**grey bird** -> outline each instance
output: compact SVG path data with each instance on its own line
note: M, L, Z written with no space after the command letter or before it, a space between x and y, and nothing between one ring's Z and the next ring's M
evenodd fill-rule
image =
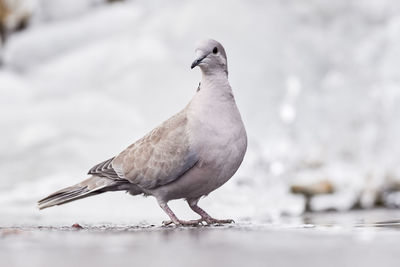
M202 75L201 82L194 96L184 109L164 122L149 133L128 147L118 155L94 166L88 173L91 177L78 184L60 190L39 201L37 206L42 209L110 191L127 191L132 195L150 195L156 198L160 207L166 212L171 220L162 223L180 225L218 224L234 222L230 219L220 220L212 217L197 205L201 197L206 196L229 180L235 173L241 164L247 148L247 135L228 80L227 56L223 47L218 41L207 39L199 43L196 49L196 60L191 64L192 69L197 66L201 69ZM202 217L197 220L186 221L178 219L168 205L168 201L176 199L185 199L192 210Z

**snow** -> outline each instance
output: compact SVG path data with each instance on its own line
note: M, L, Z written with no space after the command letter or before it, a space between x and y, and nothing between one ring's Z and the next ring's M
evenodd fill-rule
M312 200L311 206L318 210L334 208L344 210L351 208L359 200L364 208L373 205L375 193L384 188L388 175L400 180L399 160L400 156L400 96L398 63L400 59L400 4L391 0L347 1L312 0L305 4L294 1L206 1L196 2L128 1L112 4L97 0L74 1L58 0L32 0L33 23L24 31L12 34L1 52L4 64L0 69L0 127L2 134L0 141L0 213L7 210L10 222L19 213L10 212L18 206L31 218L49 220L56 213L65 220L77 214L87 219L134 220L147 219L156 221L165 217L152 200L110 194L40 213L34 210L35 200L55 190L82 180L87 170L95 164L114 155L183 107L195 92L200 78L199 70L190 70L195 42L205 37L214 38L222 42L227 50L230 80L248 132L249 149L242 167L230 182L201 202L214 214L259 220L287 214L300 214L304 209L304 198L289 193L289 185L294 182L329 178L337 191L334 195L319 196ZM105 206L95 215L84 215L94 206ZM175 208L190 218L186 206L178 203ZM399 203L398 193L389 196L389 203ZM142 215L143 209L154 215Z

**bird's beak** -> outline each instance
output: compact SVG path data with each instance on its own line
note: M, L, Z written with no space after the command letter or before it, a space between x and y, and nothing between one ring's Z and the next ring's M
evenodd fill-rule
M192 69L197 66L201 63L203 59L207 57L207 55L205 55L195 60L191 65L191 69Z

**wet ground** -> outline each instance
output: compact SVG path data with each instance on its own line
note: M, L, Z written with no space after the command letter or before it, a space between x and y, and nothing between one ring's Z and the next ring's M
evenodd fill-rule
M379 266L400 266L400 210L376 210L374 211L356 211L345 213L329 213L307 214L300 218L285 218L277 222L256 223L252 222L241 222L231 225L220 226L184 227L100 225L96 226L82 225L83 229L70 226L60 227L42 226L0 227L0 266L53 266L211 266Z

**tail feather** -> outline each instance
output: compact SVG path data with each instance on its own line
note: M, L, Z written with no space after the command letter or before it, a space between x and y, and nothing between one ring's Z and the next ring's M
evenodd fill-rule
M90 178L85 180L80 183L73 186L67 187L56 192L38 201L38 208L43 209L57 205L63 204L90 196L98 194L105 192L110 190L104 190L109 186L111 190L115 185L116 181L103 177L93 176Z

